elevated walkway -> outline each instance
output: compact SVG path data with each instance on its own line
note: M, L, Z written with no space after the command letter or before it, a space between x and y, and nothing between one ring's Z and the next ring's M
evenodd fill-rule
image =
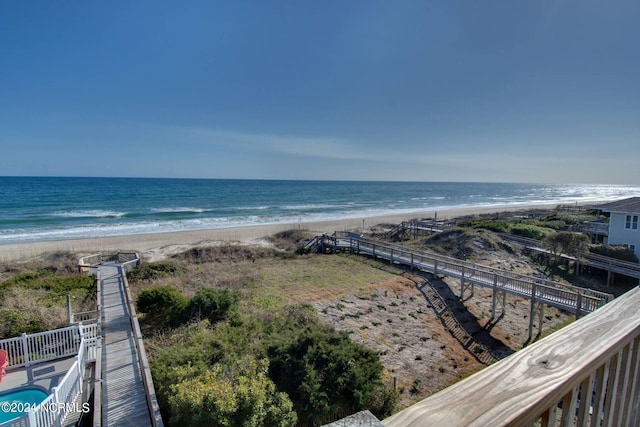
M353 233L335 233L331 236L324 235L312 240L320 251L348 250L353 253L366 255L387 260L391 263L434 274L452 277L460 280L460 298L464 300L467 293L473 294L475 284L493 290L492 317L496 318L496 307L502 294L501 309L505 310L505 294L511 294L529 300L531 304L529 338L532 338L534 321L536 317L541 326L544 314L543 305L549 305L573 313L580 317L594 311L613 299L613 295L539 278L517 274L512 272L463 261L449 257L365 238Z
M103 336L102 357L102 426L152 426L146 396L144 384L142 378L139 358L136 349L135 337L131 327L130 314L127 306L123 279L120 266L116 264L99 266L99 275L102 287L101 303L102 307L102 332Z
M94 425L109 426L141 426L164 427L158 404L134 304L126 277L126 271L140 263L137 253L118 253L110 255L97 254L82 258L78 265L80 271L87 274L96 274L98 284L98 324L102 332L101 345L96 363L96 375L95 382L102 385L94 388Z

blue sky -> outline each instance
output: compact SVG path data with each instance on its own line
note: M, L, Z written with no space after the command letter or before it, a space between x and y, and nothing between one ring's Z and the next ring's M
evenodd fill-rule
M640 2L589 0L543 1L187 1L4 1L0 2L0 175L22 175L454 181L640 184Z

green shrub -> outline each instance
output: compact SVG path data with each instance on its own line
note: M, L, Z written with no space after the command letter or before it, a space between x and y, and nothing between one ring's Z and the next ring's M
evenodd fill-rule
M187 305L187 299L175 288L171 286L160 286L142 291L138 297L136 307L138 311L145 314L150 321L159 327L168 326L174 326L178 324L182 321L184 311Z
M184 271L184 268L172 264L164 263L153 263L151 264L142 264L135 267L127 272L127 280L133 283L141 281L148 281L160 279L161 277L173 276Z
M599 246L591 247L591 252L601 255L625 261L637 263L639 262L638 256L632 251L627 247L623 245L603 245Z
M36 313L30 311L10 308L0 308L0 337L1 339L19 336L23 333L31 334L47 330L47 327L43 319Z
M578 258L582 258L589 252L589 238L584 234L568 232L556 232L545 237L542 242L544 247L549 250L551 254L555 257L557 263L559 255L564 254Z
M540 240L544 239L547 236L555 232L553 229L549 228L542 227L534 225L524 224L514 224L511 228L510 232L515 235Z
M211 427L219 426L230 427L287 427L296 425L297 417L290 399L286 394L277 391L274 383L267 375L268 360L256 361L250 358L241 358L231 365L223 366L218 363L205 373L183 381L171 387L173 393L169 398L172 416L169 421L169 426Z
M83 300L94 297L96 291L95 278L78 274L68 275L58 275L47 269L43 269L37 272L32 272L22 273L0 284L0 299L10 287L20 287L28 289L41 289L48 292L47 303L62 304L66 304L66 297L69 295Z
M566 228L566 224L564 221L560 220L547 220L539 222L541 223L538 224L543 227L550 228L557 231L562 230Z
M219 290L208 288L203 288L198 291L192 299L188 302L187 313L190 318L208 319L211 323L215 323L227 317L232 310L237 308L239 298L237 294L227 290Z
M337 332L331 328L318 325L313 327L308 327L286 340L281 340L268 348L271 364L269 373L278 386L293 398L296 411L302 422L313 425L325 423L330 420L331 415L337 412L356 412L366 408L373 410L382 409L367 407L384 388L381 380L382 366L377 354L352 342L346 334ZM383 408L387 403L379 403Z
M561 212L557 212L544 219L550 221L555 220L559 220L571 225L580 224L586 221L593 221L597 219L596 215L589 214L585 213Z

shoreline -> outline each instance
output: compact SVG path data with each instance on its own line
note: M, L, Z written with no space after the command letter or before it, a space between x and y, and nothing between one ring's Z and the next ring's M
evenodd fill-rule
M194 246L226 242L233 242L245 244L260 244L261 240L276 233L297 228L308 230L316 234L331 233L335 231L358 230L380 224L395 224L417 218L433 218L437 215L437 219L450 219L470 215L478 215L505 212L522 211L535 209L548 210L555 209L558 204L549 204L537 205L503 205L499 206L458 208L415 212L358 218L342 219L299 223L299 222L244 226L210 229L166 232L79 239L0 244L0 262L11 262L31 259L52 252L70 252L86 255L101 252L126 251L137 251L141 257L154 259L162 256L166 252L174 253Z

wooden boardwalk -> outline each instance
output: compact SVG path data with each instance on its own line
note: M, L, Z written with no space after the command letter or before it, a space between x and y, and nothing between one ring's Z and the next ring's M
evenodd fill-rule
M102 327L103 342L102 351L102 426L153 426L147 401L138 355L125 293L122 269L116 264L102 264L99 269L101 283Z
M433 253L426 252L361 237L352 233L336 233L332 236L318 236L310 243L326 250L347 249L354 253L385 259L391 263L405 266L437 275L449 276L460 280L460 298L464 300L467 292L473 295L474 285L493 289L492 318L496 318L496 307L498 303L498 294L502 294L502 309L504 313L506 303L504 296L509 293L526 299L531 302L529 337L532 337L534 318L537 317L541 328L543 315L543 306L548 305L574 313L579 317L594 311L613 299L613 295L605 293L555 282L541 278L521 275L512 272L471 263Z

